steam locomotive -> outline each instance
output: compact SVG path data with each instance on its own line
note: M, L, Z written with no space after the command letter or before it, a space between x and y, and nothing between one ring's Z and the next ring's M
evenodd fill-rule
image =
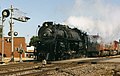
M38 43L36 47L37 53L38 54L37 57L38 60L44 59L52 61L50 60L59 60L75 58L80 57L97 56L102 55L103 51L100 51L100 44L96 41L91 41L90 36L86 33L88 32L85 32L76 28L70 28L70 27L66 25L56 24L52 22L44 22L42 26L40 28L38 32L38 35L39 39Z

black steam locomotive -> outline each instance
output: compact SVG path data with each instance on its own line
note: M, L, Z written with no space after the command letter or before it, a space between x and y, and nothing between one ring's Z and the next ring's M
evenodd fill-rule
M68 25L55 24L52 22L44 22L40 29L39 28L38 35L39 39L40 39L36 48L38 55L38 59L54 60L58 60L67 59L80 57L87 56L88 52L87 54L88 45L89 41L87 33L82 31L83 30L78 30L77 28L73 28L73 29L67 26Z

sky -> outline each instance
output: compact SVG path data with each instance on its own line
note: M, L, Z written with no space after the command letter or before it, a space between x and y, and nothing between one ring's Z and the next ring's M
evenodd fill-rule
M23 15L27 16L31 18L28 22L22 23L24 22L19 22L14 20L14 31L18 32L18 37L25 37L26 39L26 43L29 43L31 37L37 35L38 27L38 25L42 26L42 23L46 21L52 21L56 23L65 24L70 26L71 27L77 27L77 28L87 32L89 34L98 34L103 37L106 42L107 42L118 39L120 38L119 27L120 29L120 0L23 0L0 0L0 9L1 13L4 9L9 9L12 4L14 8L18 8L20 11L15 15ZM9 28L9 19L8 17L4 23L4 35L6 36L10 29Z

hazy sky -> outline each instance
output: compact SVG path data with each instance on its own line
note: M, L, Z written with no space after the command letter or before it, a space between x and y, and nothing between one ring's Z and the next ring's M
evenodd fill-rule
M30 17L31 18L28 22L24 23L16 21L14 21L14 30L18 32L19 34L18 36L26 37L27 41L26 39L27 43L29 41L28 39L32 37L34 35L36 35L37 27L39 25L46 21L52 21L56 23L63 23L68 24L72 27L76 27L83 30L88 32L90 34L99 34L105 38L111 38L107 41L120 38L119 30L120 26L120 0L0 0L0 11L4 10L6 8L10 8L10 5L13 5L13 7L17 8L21 11L22 11L28 14L25 14L25 15ZM9 31L9 22L8 24L9 17L4 24L5 25L4 30L5 28L5 36L7 36L7 32ZM21 13L23 12L18 12Z

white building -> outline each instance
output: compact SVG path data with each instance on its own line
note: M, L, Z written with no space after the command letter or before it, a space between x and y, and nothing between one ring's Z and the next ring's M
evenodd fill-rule
M30 58L34 56L34 51L35 47L33 46L27 46L27 50L25 54L25 58L26 57Z

